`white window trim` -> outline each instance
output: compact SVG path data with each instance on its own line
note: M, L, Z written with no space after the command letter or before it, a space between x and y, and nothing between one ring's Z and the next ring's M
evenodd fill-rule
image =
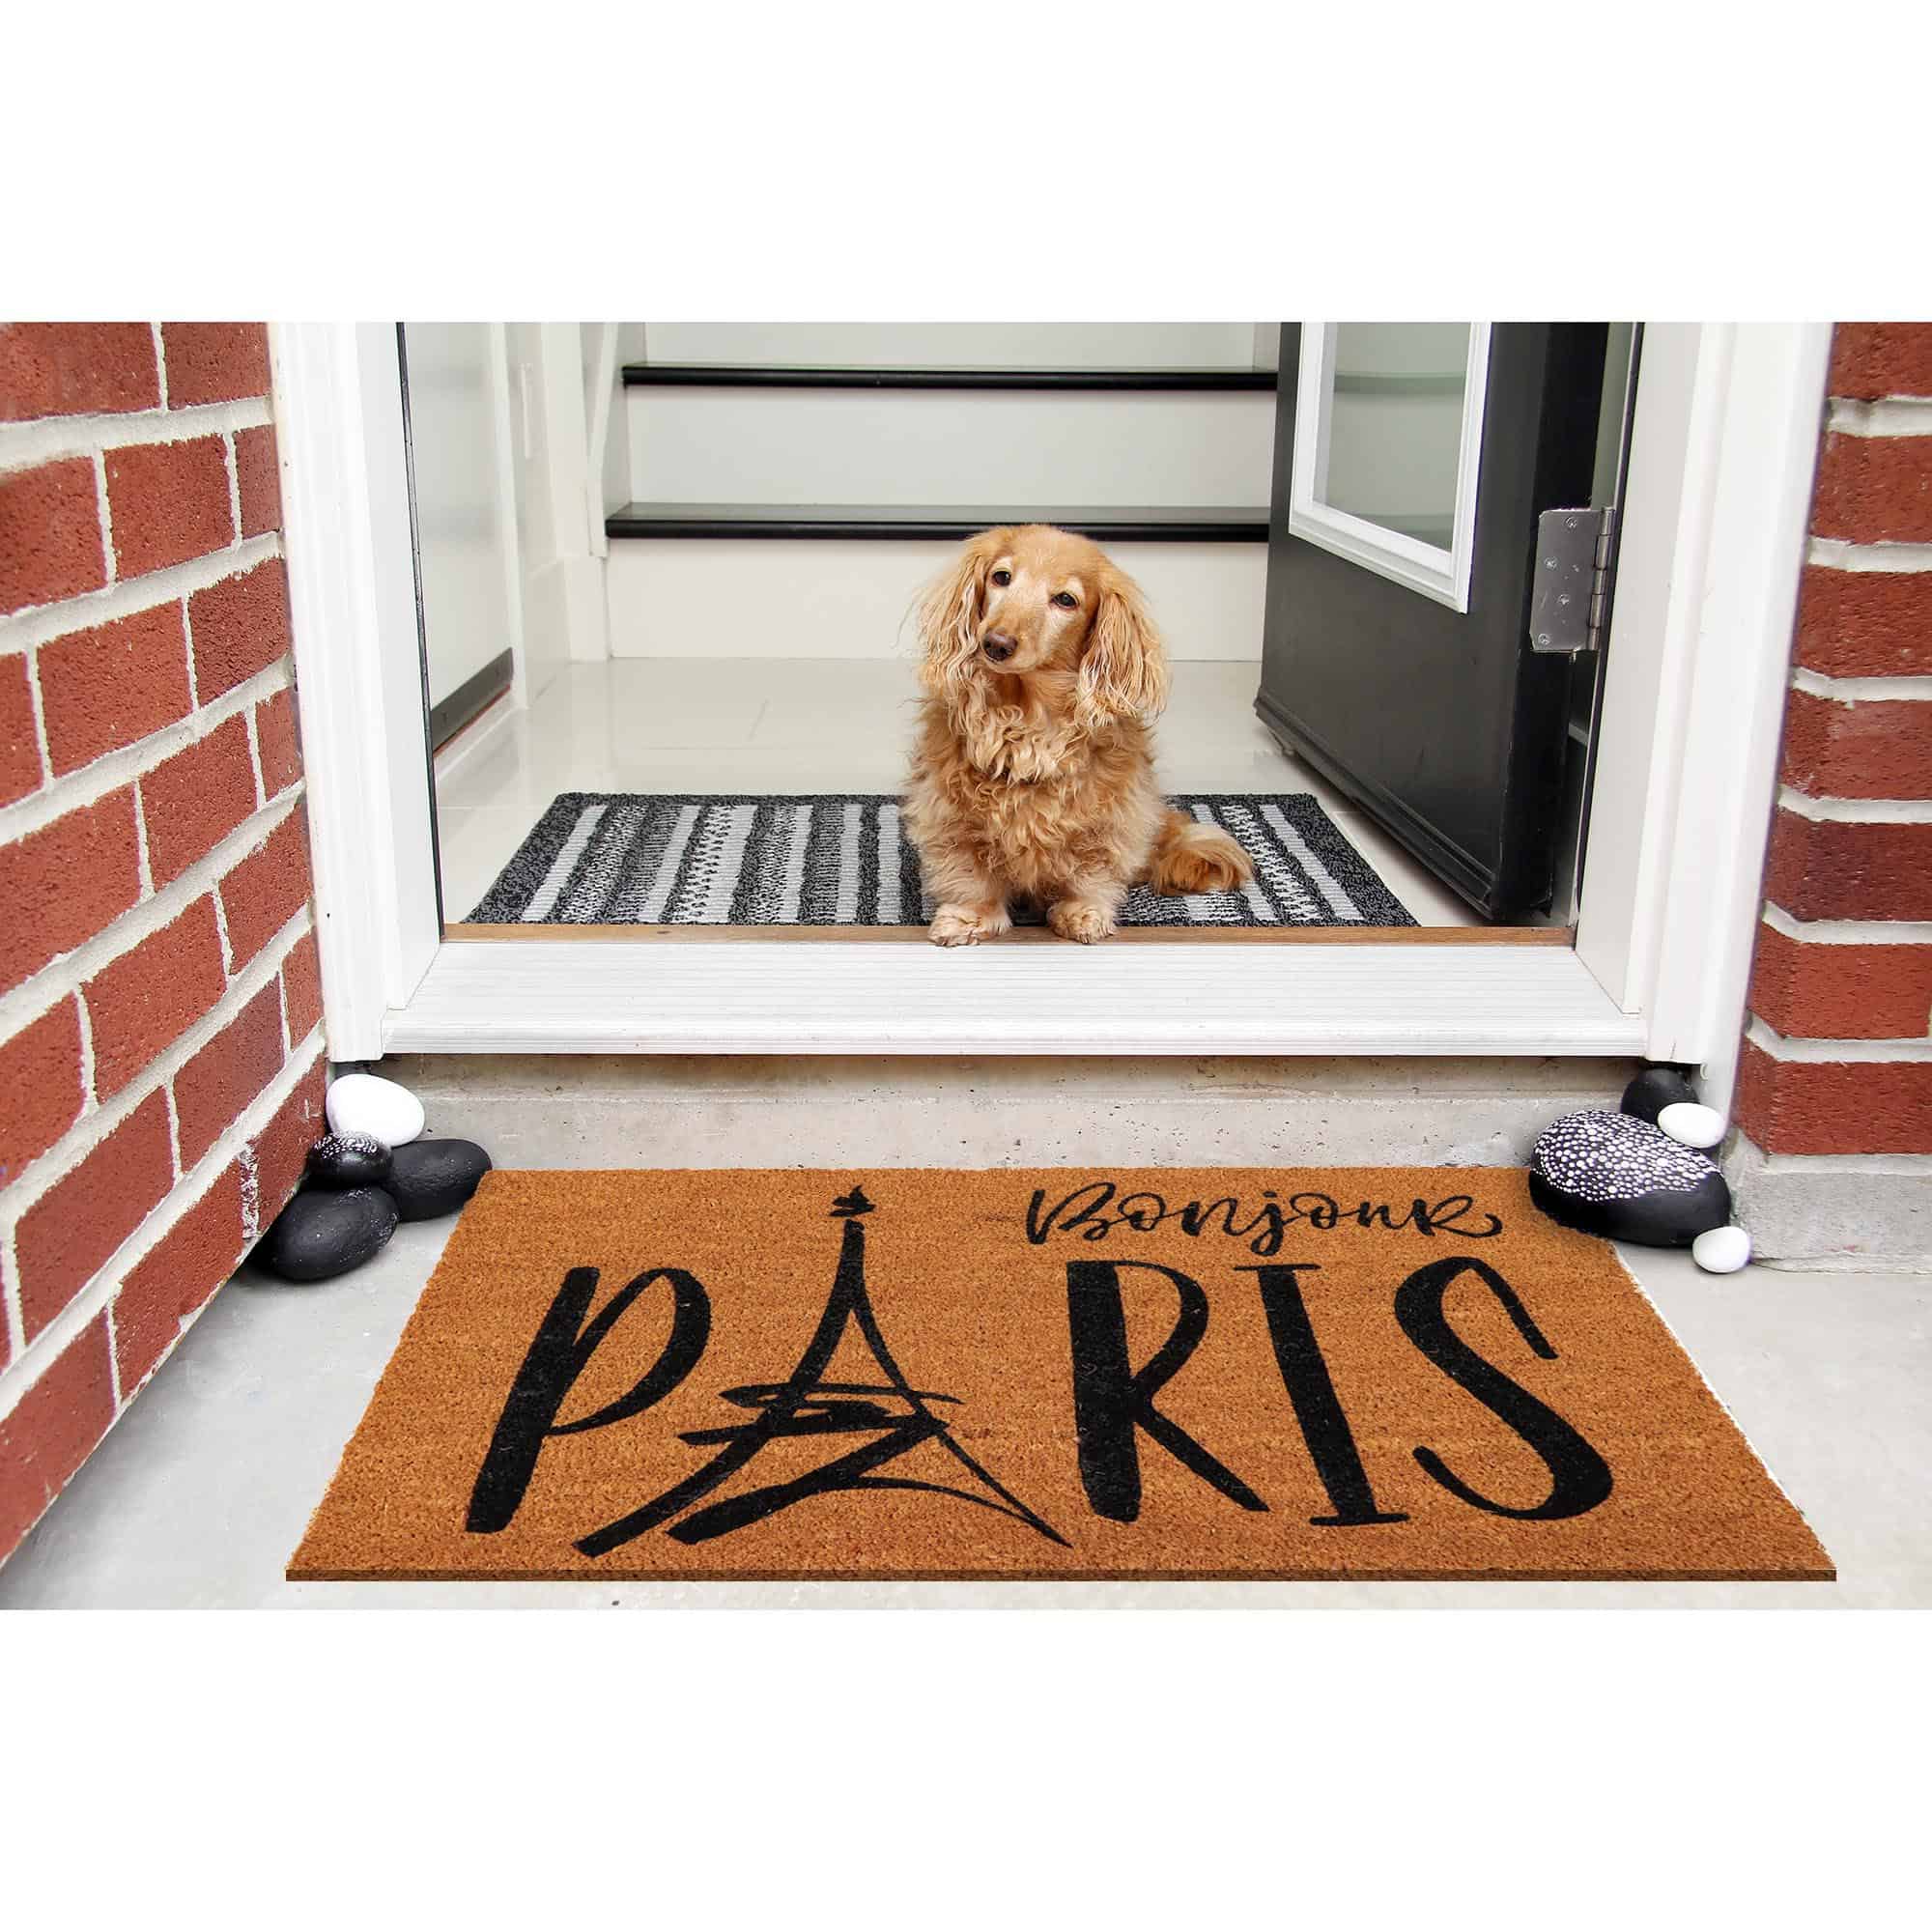
M1291 533L1461 612L1466 612L1472 565L1478 471L1480 465L1492 324L1471 322L1466 358L1452 543L1448 549L1423 542L1334 507L1321 499L1326 486L1333 394L1330 377L1335 354L1335 323L1306 323L1302 327L1289 518Z
M275 396L328 1046L338 1062L387 1051L930 1053L1638 1054L1705 1065L1707 1094L1725 1104L1742 1018L1830 340L1828 325L1653 325L1645 333L1577 945L1340 945L992 947L952 952L902 942L440 941L393 327L368 325L277 325Z

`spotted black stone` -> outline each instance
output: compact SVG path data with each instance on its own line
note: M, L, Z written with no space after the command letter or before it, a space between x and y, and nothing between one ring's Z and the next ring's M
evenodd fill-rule
M358 1265L379 1251L392 1236L399 1218L396 1203L381 1188L363 1187L339 1190L301 1190L284 1208L258 1247L255 1258L272 1273L285 1280L306 1282L327 1279Z
M391 1168L391 1150L369 1134L327 1134L316 1142L307 1152L306 1180L313 1187L335 1190L384 1184Z
M450 1139L419 1139L396 1149L385 1188L396 1202L402 1220L414 1221L453 1212L469 1200L493 1163L486 1151L472 1141Z
M1643 1245L1688 1247L1696 1236L1730 1220L1730 1191L1717 1166L1700 1152L1678 1143L1650 1122L1622 1112L1585 1111L1563 1117L1545 1131L1532 1152L1529 1186L1535 1204L1559 1223L1591 1234Z

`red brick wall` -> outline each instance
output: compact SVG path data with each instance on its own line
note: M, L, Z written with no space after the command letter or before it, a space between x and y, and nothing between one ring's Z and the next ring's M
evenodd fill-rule
M1840 324L1834 334L1828 419L1814 493L1780 775L1735 1110L1738 1126L1769 1154L1898 1154L1932 1153L1932 324Z
M262 324L0 325L0 1560L11 1551L136 1393L291 1192L320 1114L323 1053L266 332Z

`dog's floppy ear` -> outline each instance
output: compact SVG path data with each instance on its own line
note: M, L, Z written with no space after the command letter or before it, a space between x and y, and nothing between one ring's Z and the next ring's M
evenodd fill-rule
M1080 669L1078 703L1091 720L1126 719L1150 723L1164 709L1170 688L1166 652L1136 583L1110 564L1102 578L1099 602Z
M920 679L927 690L939 695L962 682L979 650L979 625L986 578L1009 532L994 528L966 540L952 565L927 589L919 611L919 635L923 652Z

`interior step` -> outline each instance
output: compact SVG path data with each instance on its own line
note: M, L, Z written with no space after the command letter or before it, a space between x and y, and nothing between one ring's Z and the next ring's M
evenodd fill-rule
M1024 367L1209 366L1248 369L1278 357L1278 327L1245 323L1084 324L947 323L649 323L630 355L645 362L917 367L942 366Z
M641 362L623 365L623 382L630 387L673 387L980 390L1155 392L1273 392L1277 379L1272 370L1227 367L1109 367L1094 366L1026 367L910 366L696 362Z
M607 517L606 531L611 538L953 541L1001 524L1050 524L1104 543L1265 543L1269 514L1267 507L1086 506L948 505L688 502L630 502Z
M763 526L724 520L696 533L648 517L648 541L612 541L605 580L611 651L614 657L892 658L916 651L911 613L925 585L951 566L960 533L1003 520L989 511L918 528L891 526L883 542L825 526ZM1179 526L1164 525L1153 541L1101 535L1110 555L1142 586L1174 659L1260 660L1268 549L1260 541L1192 541ZM1135 527L1092 520L1084 526L1094 533ZM1067 519L1062 510L1020 513Z
M1083 372L1052 386L1017 386L1006 371L992 387L978 384L984 365L973 366L974 386L930 382L940 365L929 362L911 372L853 365L853 382L637 383L624 389L629 497L636 503L675 505L927 506L1079 505L1133 511L1153 504L1199 521L1197 505L1241 514L1271 497L1275 403L1269 383L1255 385L1252 369L1216 372L1214 385L1095 385Z

